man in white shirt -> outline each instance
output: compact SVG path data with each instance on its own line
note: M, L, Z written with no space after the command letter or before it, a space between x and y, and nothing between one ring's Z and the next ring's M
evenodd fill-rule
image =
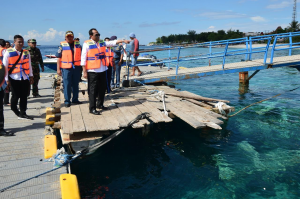
M11 105L11 109L18 117L18 119L22 119L33 120L33 117L26 115L27 105L27 97L29 84L33 84L33 78L30 53L26 50L22 49L24 45L24 38L20 35L14 35L14 48L8 49L6 51L3 58L3 64L8 72L5 79L6 79L7 85L11 87L12 92ZM19 109L17 107L18 101L20 98L20 102ZM22 56L20 57L21 52ZM16 60L19 59L19 62Z
M103 106L107 82L106 77L107 66L106 66L104 61L105 59L105 47L111 47L123 42L128 43L131 41L127 40L119 40L109 41L103 42L105 41L100 41L100 35L96 29L93 28L89 30L90 39L83 44L81 58L81 64L83 68L83 76L88 79L89 106L90 113L96 115L100 115L100 112L95 109L99 108L103 110L108 109ZM96 107L96 98L98 95L98 101Z

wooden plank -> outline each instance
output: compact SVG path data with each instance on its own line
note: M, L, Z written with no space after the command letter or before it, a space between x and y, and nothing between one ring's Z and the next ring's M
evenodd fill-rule
M127 127L129 123L129 122L126 117L117 106L109 106L111 107L107 107L109 108L111 112L118 121L120 127Z
M61 128L65 134L72 134L73 132L72 122L70 121L61 121Z
M139 100L140 104L141 103L148 108L148 109L153 116L154 117L159 121L157 122L172 122L172 119L171 118L167 116L159 110L154 106L152 106L152 103L148 101L144 100ZM155 103L154 101L153 103Z
M135 111L137 110L133 111L136 113L134 113L131 111L132 107L129 107L130 103L129 104L128 100L123 99L119 99L117 100L116 101L117 105L120 110L126 117L129 122L133 121L140 113L140 111ZM138 125L139 128L143 128L145 126L143 125ZM136 112L139 112L137 115ZM136 124L135 126L137 126Z
M186 101L183 102L190 107L191 107L191 109L195 110L200 113L205 115L205 116L209 118L214 117L212 118L217 118L228 119L222 115L219 114L208 110L204 108L198 106L190 102ZM214 123L220 124L224 123L220 120L217 122Z
M209 110L213 108L213 107L205 103L197 101L197 100L192 99L184 98L184 100L191 102L202 107L206 109L210 109Z
M149 117L149 119L153 121L154 123L163 122L165 121L163 119L159 120L159 118L156 118L154 114L153 116L153 113L149 108L145 106L141 103L138 101L134 100L130 102L132 103L131 104L135 106L136 108L140 110L140 112L144 113L146 112L150 114Z
M72 105L71 107L72 123L73 132L86 132L86 130L83 120L80 108L78 105ZM72 132L71 134L73 134Z
M172 113L190 125L196 129L198 129L206 127L206 125L205 124L200 122L193 117L189 115L181 110L174 107L173 104L173 103L177 103L175 102L170 102L172 103L168 103L168 105L167 105L170 109Z
M112 130L119 130L120 128L119 122L118 121L115 117L111 112L109 109L107 110L103 110L101 113L107 122L108 126L109 124L109 129Z
M147 119L143 119L139 121L138 122L133 124L132 127L132 128L136 129L137 128L141 128L142 125L144 127L146 125L150 125L150 123Z
M216 129L223 129L218 125L215 123L224 123L216 118L208 116L210 115L204 114L202 113L204 112L200 112L192 108L183 102L173 102L172 105L178 109L184 112L193 117L200 122L205 124L210 127Z
M226 100L216 99L210 98L199 96L185 94L178 92L165 92L166 95L170 95L179 97L184 98L193 99L203 101L217 101L229 103L230 102Z

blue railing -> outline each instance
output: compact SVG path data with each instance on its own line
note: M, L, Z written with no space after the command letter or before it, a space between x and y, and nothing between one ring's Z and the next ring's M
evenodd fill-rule
M160 51L167 50L169 51L169 58L168 60L152 63L148 63L138 64L135 66L143 66L159 64L168 64L168 69L171 63L176 63L176 75L178 74L179 62L184 61L188 61L205 59L218 58L223 58L222 69L225 70L226 57L230 56L245 55L245 60L252 60L252 55L255 53L264 53L264 65L269 64L273 64L273 60L275 51L285 50L289 50L289 56L293 55L292 54L292 49L300 48L300 42L294 44L292 38L296 36L300 36L300 32L289 32L291 33L274 34L270 35L254 36L247 38L247 37L235 39L206 42L183 47L181 46L168 46L145 50L144 52L149 51L149 52L154 51L157 49ZM180 53L181 49L190 48L194 48L197 47L209 47L209 53L200 55L202 56L192 58L180 59ZM228 50L228 46L234 44L246 44L246 49ZM289 44L277 44L278 38L289 38ZM215 46L225 46L224 51L218 52L212 52L212 48ZM266 47L253 47L253 42L266 42ZM175 50L178 49L177 59L171 59L171 50ZM269 52L270 52L270 62L267 64L267 60ZM289 46L285 48L276 49L276 47L281 47L283 46ZM272 45L271 46L272 40L274 40ZM272 48L271 52L268 50Z

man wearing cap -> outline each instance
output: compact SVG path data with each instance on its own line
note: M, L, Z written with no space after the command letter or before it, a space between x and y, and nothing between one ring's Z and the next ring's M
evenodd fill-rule
M122 45L123 44L120 44L114 47L113 46L114 56L115 67L113 69L111 79L111 84L112 88L119 88L120 86L120 80L121 66L123 62L123 55L124 49ZM112 41L117 39L117 36L113 36L109 39ZM116 82L114 78L114 77L116 76Z
M61 42L57 53L56 54L57 59L58 57L57 64L57 74L61 76L62 75L63 76L64 96L65 100L64 105L66 107L70 107L71 103L71 91L73 92L72 101L73 104L80 104L82 103L78 100L79 86L79 81L81 73L81 68L82 68L80 64L81 58L81 50L82 48L78 40L74 41L74 35L72 31L67 31L65 35L65 41Z
M123 42L128 43L131 41L127 40L123 40L125 41L119 40L109 41L103 42L105 41L100 40L100 35L98 31L94 28L89 30L90 40L88 40L83 44L81 60L81 64L83 68L83 74L84 78L88 78L89 107L90 113L96 115L100 115L100 112L95 109L99 108L103 110L108 109L104 105L104 99L106 87L106 76L107 64L105 64L105 54L106 50L105 47L111 47ZM97 95L98 97L97 108L96 105L96 99Z
M39 48L36 47L37 43L35 39L30 39L26 42L28 42L28 47L25 49L28 50L30 52L32 69L33 73L33 78L32 93L33 97L42 97L39 95L38 88L38 84L40 77L40 71L39 64L43 73L44 71L44 66L42 56ZM30 93L30 85L29 87L29 91L28 96Z
M131 48L130 52L131 56L132 73L131 76L134 76L135 74L135 69L139 70L138 71L138 75L139 77L142 73L142 72L139 68L138 66L134 66L137 64L137 59L139 55L139 53L134 53L138 51L139 51L139 42L136 38L135 34L134 33L130 33L129 36L132 41L130 42Z

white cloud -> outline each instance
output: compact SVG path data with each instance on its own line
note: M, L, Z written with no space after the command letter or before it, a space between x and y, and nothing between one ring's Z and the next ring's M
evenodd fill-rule
M254 17L250 17L251 20L255 22L266 22L266 19L260 16L256 16Z
M224 11L222 12L206 12L196 15L196 17L206 17L212 19L221 19L238 18L243 18L247 17L246 14L237 13L232 11Z
M47 42L53 41L59 38L62 39L64 38L64 32L62 31L58 31L52 28L49 28L48 32L42 33L37 32L39 31L33 30L28 31L26 35L24 35L24 37L25 41L29 39L36 39L40 41Z
M288 7L293 3L292 1L288 2L290 1L283 1L283 2L276 4L272 4L267 6L268 9L278 9Z
M210 26L209 29L215 29L215 26Z
M87 40L87 36L86 38L82 33L78 33L78 38L82 41L83 41Z

